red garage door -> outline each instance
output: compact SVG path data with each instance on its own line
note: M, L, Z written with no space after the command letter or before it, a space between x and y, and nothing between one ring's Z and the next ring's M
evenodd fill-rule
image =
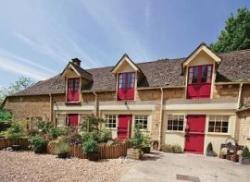
M185 151L190 152L196 153L203 154L204 144L204 140L205 124L205 120L206 116L204 115L188 115L187 118L187 122L185 140Z

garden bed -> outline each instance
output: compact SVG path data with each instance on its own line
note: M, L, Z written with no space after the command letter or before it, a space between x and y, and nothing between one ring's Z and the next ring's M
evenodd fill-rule
M13 145L20 145L24 148L27 148L29 145L28 139L17 139L13 140L4 138L0 138L0 150L5 148L10 147Z
M98 151L100 155L100 159L113 159L118 158L122 156L126 156L127 154L128 143L120 143L114 145L100 144L98 147ZM70 156L85 159L87 158L86 153L85 155L83 151L81 145L70 145ZM50 154L56 154L55 151L55 145L53 144L49 144L47 148L47 152Z
M122 156L126 156L127 154L128 143L120 143L118 144L110 145L104 144L100 144L98 147L98 151L100 155L100 159L113 159L118 158ZM0 149L4 149L5 148L10 147L13 145L21 145L23 149L24 148L27 148L29 144L28 140L26 139L21 139L13 140L2 138L0 138ZM73 157L77 157L82 159L86 159L87 157L84 153L82 149L81 145L70 145L70 156ZM49 144L47 148L47 153L50 154L55 154L55 149L54 151L55 145L51 144Z

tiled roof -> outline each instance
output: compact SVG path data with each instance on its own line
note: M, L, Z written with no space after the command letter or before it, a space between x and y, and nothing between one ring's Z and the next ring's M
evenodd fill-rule
M150 62L138 63L137 65L145 75L145 80L139 83L138 87L151 87L180 86L184 86L185 80L184 76L182 73L182 64L185 58L181 58L179 59L163 59ZM222 60L220 64L218 65L216 82L229 82L246 81L250 81L250 49L248 50L236 51L225 53L217 54ZM112 67L105 67L99 68L89 69L85 70L81 68L86 75L88 76L92 75L92 84L87 87L83 87L83 91L110 91L115 90L115 76L111 73ZM65 88L64 79L59 75L56 76L44 81L41 81L22 91L15 94L16 95L36 95L49 94L64 93Z

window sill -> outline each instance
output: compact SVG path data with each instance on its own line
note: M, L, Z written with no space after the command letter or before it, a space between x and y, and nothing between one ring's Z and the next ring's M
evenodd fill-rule
M141 132L145 132L149 133L150 131L147 129L140 129Z
M176 131L168 130L166 131L165 132L165 133L174 134L185 134L185 131Z
M212 132L208 132L204 134L209 135L225 136L230 136L232 134L228 133L224 133Z
M117 129L118 128L114 128L104 127L107 129L112 131L116 131Z
M81 102L79 101L71 102L67 101L66 100L65 105L81 105Z

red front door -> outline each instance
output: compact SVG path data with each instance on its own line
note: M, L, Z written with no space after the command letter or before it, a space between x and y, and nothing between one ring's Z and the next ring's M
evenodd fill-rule
M78 125L78 114L69 114L68 117L68 125L72 127L77 127Z
M188 115L187 118L186 132L185 139L185 151L190 152L196 153L203 154L204 144L204 140L205 124L205 120L206 116L204 115Z
M124 140L129 138L130 134L130 127L132 119L132 115L119 115L118 126L118 132L117 130L118 139Z

